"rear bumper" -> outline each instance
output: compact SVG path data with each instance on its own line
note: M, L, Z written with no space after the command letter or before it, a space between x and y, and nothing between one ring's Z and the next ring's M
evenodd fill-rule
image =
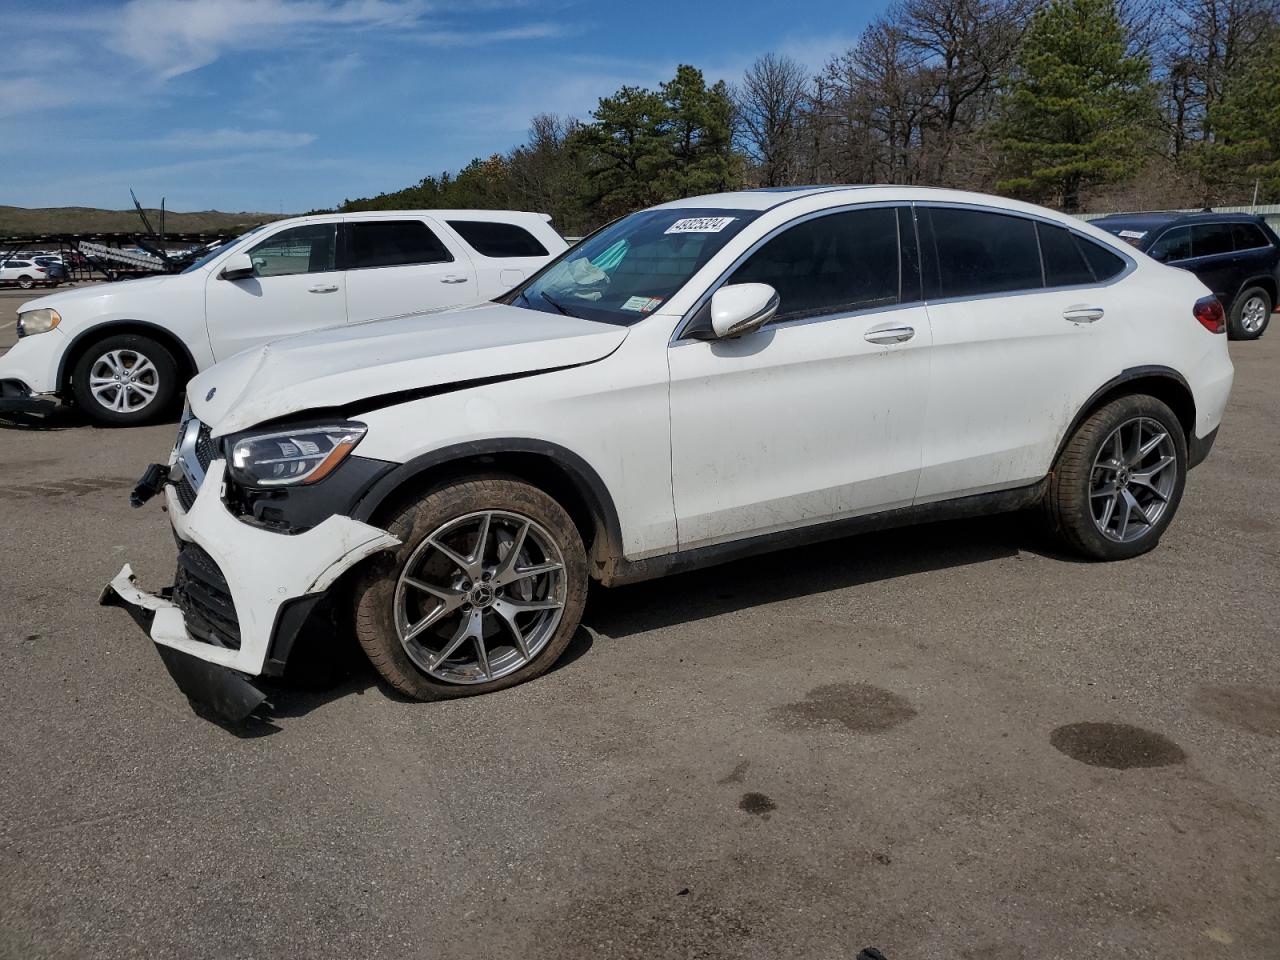
M1188 468L1194 468L1203 462L1209 455L1216 440L1219 428L1216 427L1203 437L1192 436L1188 445Z
M104 590L100 603L125 608L157 645L222 669L183 670L185 682L172 666L185 661L164 656L178 683L222 689L256 675L281 673L291 644L305 625L308 616L340 576L365 557L397 545L400 540L385 531L342 516L332 516L309 531L292 536L255 527L232 515L220 499L226 461L214 460L189 510L184 510L172 484L165 486L165 500L183 558L176 594L174 587L151 594L139 588L127 563ZM229 681L222 670L235 674ZM195 571L204 579L192 579Z

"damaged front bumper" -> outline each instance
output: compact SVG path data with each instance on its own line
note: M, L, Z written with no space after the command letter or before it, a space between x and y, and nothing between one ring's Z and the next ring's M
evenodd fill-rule
M21 381L10 379L0 379L0 413L18 413L45 416L52 414L57 408L57 401L55 397L47 395L36 395Z
M226 706L225 719L243 719L264 700L247 678L281 672L290 649L309 612L338 578L363 558L400 544L398 539L385 531L344 516L332 515L310 530L294 535L271 531L243 522L228 510L222 499L225 460L212 461L189 510L184 511L173 484L165 485L164 496L180 550L177 584L155 595L139 588L129 564L103 589L101 604L124 607L158 646L172 675L188 696L212 708Z

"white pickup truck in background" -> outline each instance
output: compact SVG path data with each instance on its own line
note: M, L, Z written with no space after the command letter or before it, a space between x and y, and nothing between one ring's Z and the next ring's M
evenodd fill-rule
M0 409L37 410L59 399L74 400L91 419L106 425L130 425L148 422L168 410L188 379L214 363L265 341L322 328L443 309L491 299L514 287L567 247L545 215L513 211L435 210L316 215L271 222L223 245L179 274L94 286L38 298L19 307L18 342L0 360Z

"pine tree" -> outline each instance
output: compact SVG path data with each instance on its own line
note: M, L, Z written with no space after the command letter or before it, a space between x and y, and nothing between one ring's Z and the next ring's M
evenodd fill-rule
M1201 147L1201 166L1207 181L1214 186L1234 188L1240 199L1249 196L1255 177L1260 183L1260 198L1266 202L1280 199L1280 26L1276 26L1244 64L1239 73L1228 81L1221 102L1210 109L1210 118L1215 134L1215 141Z
M1151 82L1151 64L1144 56L1129 54L1126 32L1114 0L1051 0L1034 15L1020 49L1015 70L1003 96L996 131L1004 151L1005 176L997 188L1043 202L1055 199L1069 212L1079 209L1080 193L1084 188L1123 180L1135 174L1150 142L1156 111L1156 91Z

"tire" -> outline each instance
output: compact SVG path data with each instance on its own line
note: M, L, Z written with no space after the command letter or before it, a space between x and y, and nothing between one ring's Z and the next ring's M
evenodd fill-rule
M364 569L353 585L352 608L356 637L378 673L400 693L423 702L494 692L540 676L560 657L579 625L587 590L587 565L582 540L568 513L546 493L517 479L499 474L457 480L430 491L405 507L387 527L403 543L394 551L380 555ZM486 548L478 557L475 547L487 515ZM527 572L559 563L560 569L539 574ZM518 544L520 550L509 569L502 569ZM514 622L523 639L518 643L510 623ZM531 522L522 537L518 530L525 521Z
M17 281L18 285L21 289L28 290L33 288L35 281L31 277L23 275L19 277Z
M95 342L81 353L72 371L72 392L77 403L89 418L102 425L115 426L135 426L153 421L171 408L179 387L179 366L171 352L155 340L136 334L117 334ZM95 393L95 385L118 374L122 376L136 375L137 381L122 381L122 386L113 390L109 382ZM121 407L116 399L122 392L125 398Z
M1260 338L1265 331L1269 322L1274 304L1268 291L1256 286L1245 289L1233 302L1228 320L1228 334L1231 340L1252 340Z
M1055 463L1043 505L1048 527L1066 548L1094 560L1119 560L1137 556L1154 548L1176 513L1184 489L1188 462L1186 440L1180 423L1166 404L1146 394L1117 398L1094 412L1075 430ZM1135 459L1133 438L1136 425L1140 444L1152 446L1150 452ZM1158 463L1166 464L1157 471L1151 469ZM1138 506L1136 513L1128 497ZM1117 450L1116 435L1122 439Z

